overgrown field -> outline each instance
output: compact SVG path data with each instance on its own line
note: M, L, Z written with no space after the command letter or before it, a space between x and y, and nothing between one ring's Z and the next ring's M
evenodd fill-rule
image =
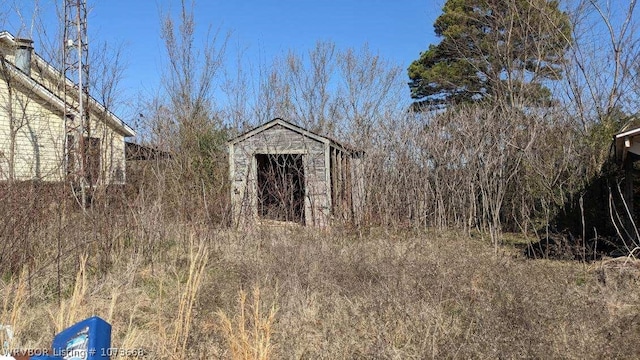
M459 358L637 358L640 354L640 266L633 260L620 259L589 263L524 259L516 249L502 248L497 257L489 240L453 232L362 230L316 230L299 228L265 227L245 231L217 230L192 224L159 224L144 231L135 232L100 229L94 231L114 231L113 237L100 236L101 244L87 239L64 239L79 245L58 263L55 259L55 245L44 243L34 249L40 256L18 276L5 274L0 285L3 306L0 323L13 325L16 333L11 349L47 348L55 331L95 313L113 324L113 346L127 350L144 349L149 359L244 358L303 359L383 358L388 359ZM41 228L43 239L51 240L51 229ZM112 239L108 247L103 246L106 238Z

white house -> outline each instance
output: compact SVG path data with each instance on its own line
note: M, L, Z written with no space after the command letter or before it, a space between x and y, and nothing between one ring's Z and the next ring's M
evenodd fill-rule
M0 35L0 181L21 181L36 180L59 183L78 170L77 159L83 159L85 176L92 185L109 184L121 184L125 182L125 138L135 136L134 130L92 97L88 98L89 126L84 126L81 140L78 131L77 92L72 91L74 84L59 71L33 51L32 40L17 38L4 30ZM78 142L83 144L84 156L75 156Z

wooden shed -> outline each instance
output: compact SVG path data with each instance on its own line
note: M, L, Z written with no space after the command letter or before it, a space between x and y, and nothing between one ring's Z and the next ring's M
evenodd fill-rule
M277 118L240 135L228 142L231 189L231 200L233 220L235 225L249 224L265 220L276 221L290 221L302 224L322 227L337 222L360 222L364 197L363 152L341 144L329 138L312 132L279 118Z

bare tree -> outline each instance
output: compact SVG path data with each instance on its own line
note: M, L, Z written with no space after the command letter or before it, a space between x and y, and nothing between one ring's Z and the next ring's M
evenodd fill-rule
M207 127L208 123L216 120L211 111L214 102L213 95L215 85L216 75L222 64L226 46L226 39L220 39L219 31L212 34L210 30L207 40L203 43L201 52L194 46L196 26L193 13L193 2L189 5L186 0L182 0L178 18L179 22L176 29L176 21L168 14L163 15L161 33L164 43L167 56L167 70L163 77L163 86L174 116L179 133L181 150L185 150L195 145L197 134ZM213 126L220 126L219 122Z
M203 44L196 41L198 31L194 18L194 2L181 1L175 16L168 12L161 14L161 36L164 41L166 67L161 79L161 87L151 99L145 99L139 119L156 146L171 153L171 159L160 168L154 168L153 181L163 184L161 188L149 183L145 191L155 187L158 200L165 204L171 204L170 208L175 215L187 218L205 216L209 219L210 212L215 211L219 219L225 218L226 207L210 207L209 202L221 204L227 202L227 164L224 144L226 140L226 126L222 118L223 114L216 106L214 95L220 83L228 36L209 29Z
M568 54L569 58L565 68L566 80L563 92L568 116L574 117L580 121L584 135L594 150L589 160L590 166L595 172L599 171L607 156L609 141L612 135L619 130L626 114L632 114L639 111L634 99L637 93L634 89L635 73L634 67L640 53L640 41L636 34L638 22L635 18L636 0L630 1L625 6L611 1L587 0L572 2L570 11L572 19L574 42Z

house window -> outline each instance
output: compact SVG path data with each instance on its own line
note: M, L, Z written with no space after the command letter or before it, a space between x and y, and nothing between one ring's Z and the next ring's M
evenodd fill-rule
M112 173L113 179L111 180L115 183L122 184L125 182L125 175L123 170L120 165L117 165L115 169L113 171L113 175Z
M96 185L100 177L101 171L101 142L100 138L88 137L83 137L81 144L76 143L76 138L72 135L67 135L66 169L67 177L72 180L75 181L79 180L81 176L85 176L86 182L90 185ZM83 169L79 169L77 166L78 160L79 160L77 156L79 148L83 148L84 155L82 161ZM80 170L85 170L83 175Z
M88 184L92 185L96 185L100 177L101 151L101 142L99 138L85 137L84 140L84 167L86 179Z

